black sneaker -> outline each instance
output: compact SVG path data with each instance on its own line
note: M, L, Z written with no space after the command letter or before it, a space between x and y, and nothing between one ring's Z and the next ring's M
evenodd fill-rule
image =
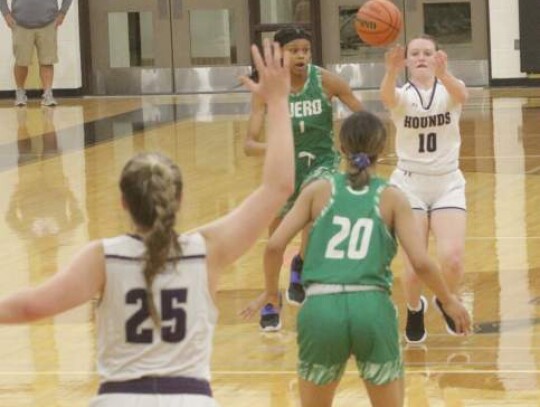
M303 261L300 255L295 255L291 262L290 271L290 282L287 290L286 291L286 296L287 302L292 305L299 306L304 302L305 298L305 291L301 281L301 276L303 265Z
M451 317L445 312L441 302L435 297L433 297L433 302L435 306L444 318L446 329L449 334L454 336L458 336L459 334L457 331L455 324Z
M407 306L407 321L405 331L405 338L408 343L419 343L424 342L427 336L427 332L425 328L424 321L424 315L427 310L428 306L428 302L424 296L420 296L421 310L417 311L411 311Z
M260 317L260 322L259 322L261 330L265 332L273 332L281 330L281 322L279 310L274 307L271 303L267 303L261 310ZM281 304L281 296L280 298L280 306Z

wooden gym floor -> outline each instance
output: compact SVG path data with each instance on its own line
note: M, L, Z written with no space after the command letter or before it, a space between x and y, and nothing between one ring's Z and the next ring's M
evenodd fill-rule
M35 100L26 108L13 108L10 100L0 101L0 213L0 265L0 295L43 281L69 260L74 251L89 240L129 231L129 221L120 209L117 181L121 166L138 150L160 150L180 163L187 184L179 230L189 230L229 211L259 183L262 158L246 158L241 150L249 106L247 94L238 94L165 97L64 99L56 109L42 109ZM540 406L540 158L540 91L536 89L474 89L463 113L461 165L466 177L469 209L464 297L474 315L476 334L464 339L446 335L441 319L431 308L427 315L428 338L424 346L403 347L406 364L406 405L412 407L435 406ZM296 379L295 307L284 306L284 330L275 334L261 334L256 319L247 323L237 318L237 312L262 289L261 255L266 239L264 235L256 246L222 277L219 296L220 320L216 334L212 368L214 394L222 406L299 407ZM85 406L96 391L94 328L91 303L34 325L0 326L0 406ZM335 403L337 407L370 405L351 363L340 386ZM397 259L393 268L397 276L394 294L403 326L404 305L399 278L402 263ZM391 142L378 168L383 175L389 175L396 161ZM374 92L360 92L368 107L388 120ZM336 128L347 113L337 107ZM281 285L285 286L288 273L284 271Z

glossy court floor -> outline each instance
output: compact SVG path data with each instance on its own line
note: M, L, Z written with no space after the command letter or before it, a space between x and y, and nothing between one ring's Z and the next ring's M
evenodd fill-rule
M69 260L74 251L89 240L129 232L129 221L120 209L117 177L124 163L133 153L143 150L162 150L182 166L187 188L178 230L189 230L229 211L259 183L262 158L245 156L242 147L249 107L247 93L167 97L62 99L56 109L42 109L35 100L26 108L13 108L10 100L0 100L0 248L0 295L44 280ZM473 89L463 113L461 165L467 179L468 225L466 248L466 275L463 295L474 316L476 334L464 339L446 335L441 320L432 308L427 314L428 338L423 347L403 347L406 364L406 405L412 407L435 406L540 406L540 89ZM256 246L222 276L219 295L220 316L212 364L214 394L222 406L299 407L295 374L296 352L295 317L297 310L287 305L283 311L284 329L277 334L261 334L256 321L242 322L236 313L262 289L261 255L266 239L263 235ZM0 327L0 406L85 406L96 391L93 303L33 325ZM338 390L335 406L369 406L368 398L351 363ZM401 261L395 260L396 283L393 296L400 311L400 322L403 327L404 306L400 283ZM388 176L396 162L392 140L379 164L380 173ZM368 107L389 121L374 92L360 92ZM347 113L336 106L336 129ZM297 249L291 246L289 256Z

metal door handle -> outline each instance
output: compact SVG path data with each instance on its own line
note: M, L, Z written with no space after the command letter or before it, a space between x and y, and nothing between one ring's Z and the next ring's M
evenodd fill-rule
M183 10L183 0L172 0L173 19L180 19L182 18Z
M160 19L164 19L168 18L169 12L169 0L158 0L158 18Z

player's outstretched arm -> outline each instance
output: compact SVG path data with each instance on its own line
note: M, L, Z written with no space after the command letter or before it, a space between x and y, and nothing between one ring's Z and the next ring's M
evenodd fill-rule
M283 56L278 44L265 41L264 48L264 60L256 46L251 47L256 66L261 78L257 84L247 77L242 77L242 82L253 94L266 102L268 119L267 141L262 184L229 214L201 228L200 231L206 239L208 252L208 263L211 271L220 269L232 263L250 247L268 226L280 208L293 191L294 185L294 167L292 127L288 109L288 96L290 89L289 54Z
M283 263L283 256L286 248L293 238L311 222L314 216L312 212L313 201L316 195L317 191L321 188L320 184L327 181L315 181L304 188L300 194L293 207L287 214L278 227L271 236L266 246L264 256L265 290L254 300L247 305L239 314L246 320L257 313L266 303L271 303L277 308L279 308L279 278L281 266Z
M244 142L244 151L246 155L251 156L261 155L265 153L266 149L266 142L261 141L262 132L264 125L266 106L264 101L255 95L253 95L251 101L251 112L248 120L246 136Z
M380 96L383 103L388 109L392 109L397 105L398 101L396 90L397 79L400 72L405 67L405 50L403 46L397 45L385 53L385 74L380 86Z
M102 242L95 241L88 244L76 254L67 267L63 269L43 283L35 287L30 287L0 299L0 324L29 322L49 317L68 310L84 303L96 296L102 289L105 282L105 266Z
M468 98L468 91L465 84L450 73L447 68L448 60L447 54L444 51L440 50L435 53L435 75L443 84L454 101L459 104L464 104Z
M324 88L326 89L330 97L336 97L352 112L357 112L365 109L359 97L355 96L350 86L343 78L336 74L326 70L323 70L323 75L322 79Z

